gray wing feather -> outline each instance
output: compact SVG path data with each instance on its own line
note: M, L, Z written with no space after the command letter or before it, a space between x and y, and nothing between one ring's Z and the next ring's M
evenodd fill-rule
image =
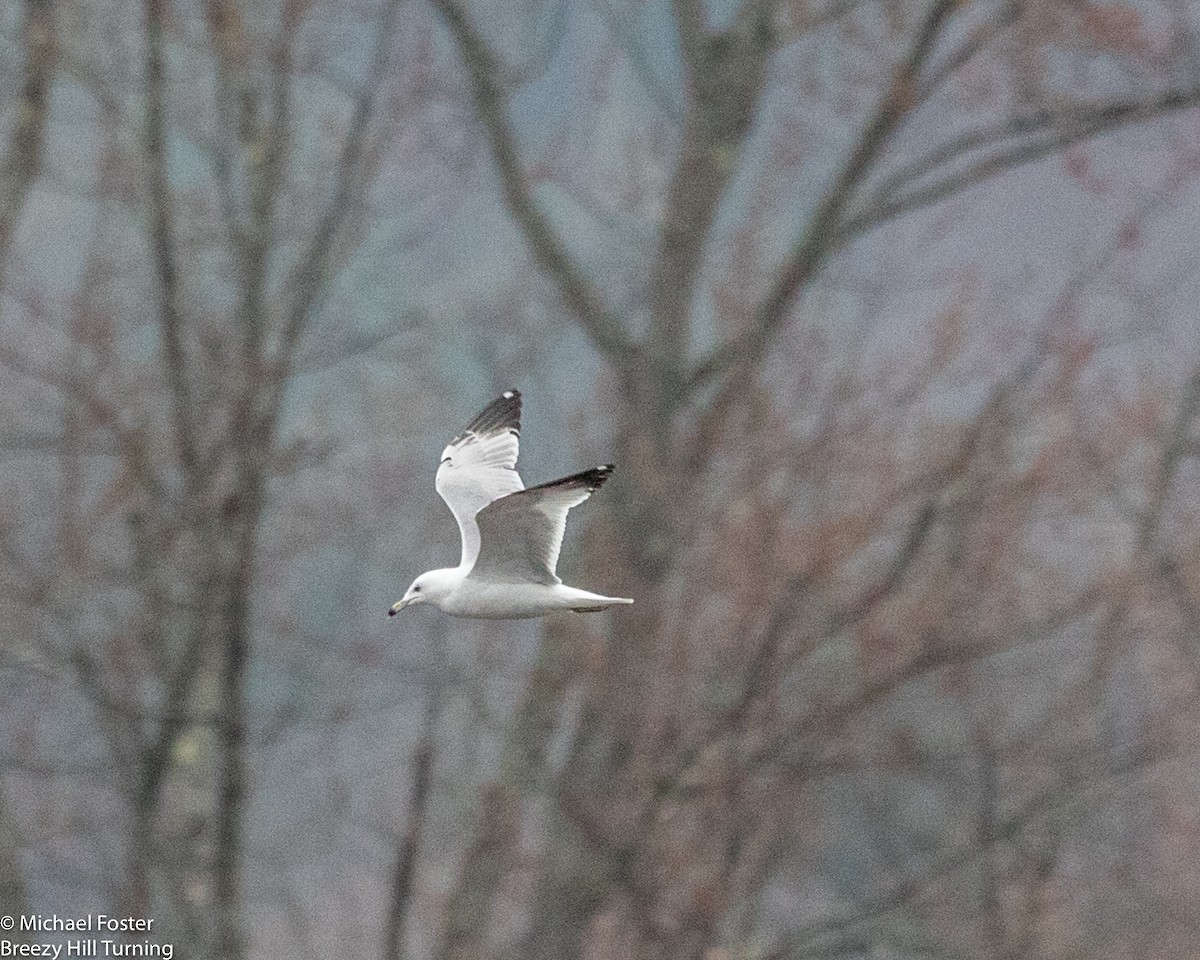
M476 517L481 545L469 576L477 579L504 582L531 582L551 585L561 583L555 571L564 533L568 510L584 501L605 482L613 469L612 464L600 467L502 497L481 509Z

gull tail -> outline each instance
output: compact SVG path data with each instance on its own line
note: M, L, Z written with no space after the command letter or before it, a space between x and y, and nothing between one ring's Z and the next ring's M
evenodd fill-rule
M633 600L629 598L611 597L593 593L563 584L559 584L554 589L563 608L578 612L598 612L617 605L633 604Z
M589 594L584 591L579 591L583 596L579 597L577 601L571 604L570 609L575 612L599 612L614 606L630 604L634 602L631 598L608 597L600 595Z

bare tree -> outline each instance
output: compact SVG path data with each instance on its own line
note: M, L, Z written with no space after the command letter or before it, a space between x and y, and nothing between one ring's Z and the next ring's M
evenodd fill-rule
M0 438L0 605L9 624L0 661L0 884L13 904L154 916L188 956L683 957L1037 957L1195 955L1195 746L1200 570L1193 477L1200 391L1179 222L1197 183L1188 5L920 1L497 5L476 1L85 3L26 3L0 26L11 108L0 115L0 392L8 412ZM618 477L590 506L563 558L637 603L605 617L551 619L541 626L384 619L382 594L454 531L431 489L432 461L454 419L506 385L526 387L547 458L616 450Z
M622 319L571 254L555 222L540 206L511 114L503 56L486 40L488 18L459 0L434 0L460 55L472 103L489 143L503 201L530 250L612 373L627 494L601 538L636 588L640 603L619 615L597 673L563 661L560 638L550 633L510 736L535 765L513 767L485 793L478 826L449 907L449 928L438 956L461 958L489 955L487 916L519 846L518 811L525 797L543 790L537 741L550 735L554 700L579 670L588 689L565 773L549 787L560 816L531 901L528 933L514 954L551 957L579 954L602 916L617 910L639 956L701 956L712 947L742 884L769 867L771 839L755 841L756 800L770 804L742 760L780 694L780 680L849 631L934 600L932 569L952 560L986 520L984 506L1011 471L1004 454L1018 422L1012 413L1046 366L1060 363L1053 348L1030 358L996 391L948 450L870 511L892 553L858 595L843 599L829 589L826 557L781 583L755 583L757 605L771 609L765 629L739 628L751 637L732 710L697 709L669 694L658 678L686 684L692 674L669 653L680 646L679 583L697 570L684 559L720 498L711 479L729 457L728 437L765 439L752 425L770 415L758 377L807 292L847 246L899 216L937 205L992 177L1126 125L1197 105L1200 88L1164 72L1156 86L1139 81L1120 96L1080 89L989 105L990 119L936 136L917 149L901 143L906 130L932 123L981 57L1003 60L1043 15L1006 2L967 8L946 0L881 11L852 3L803 20L803 33L817 21L886 23L891 33L877 54L878 84L800 228L755 300L722 325L718 343L701 345L699 304L711 252L723 240L718 213L732 206L731 185L747 165L748 141L762 117L767 75L794 42L781 5L750 0L719 25L704 4L682 0L671 5L682 56L682 105L664 203L646 273L644 327ZM895 666L836 709L790 723L769 752L830 734L916 679L989 654L995 645L943 638L934 620L895 655ZM1029 631L1032 641L1091 614L1095 603L1086 593ZM999 843L994 813L986 813L976 851ZM754 530L769 544L777 514ZM840 408L830 407L830 443L836 436ZM775 552L744 560L757 572ZM864 526L858 548L875 529Z
M321 184L307 183L295 152L302 120L295 112L307 28L329 12L313 4L289 2L270 12L220 0L204 5L199 24L164 0L145 0L139 19L119 22L140 47L140 101L91 71L72 35L67 69L90 84L106 110L102 134L112 152L131 150L145 173L131 199L125 170L98 185L98 202L136 213L150 254L143 292L159 354L148 385L123 394L131 380L112 323L98 320L114 254L97 241L74 327L68 330L70 364L62 375L33 355L9 354L10 368L60 391L73 406L57 442L65 483L60 503L63 550L91 566L106 549L105 513L120 516L132 555L131 566L110 575L135 595L125 641L141 665L140 677L119 673L107 655L80 642L54 646L104 722L114 762L123 772L129 821L122 908L135 915L153 915L157 886L168 883L178 923L220 957L243 957L245 818L250 796L247 672L253 655L252 606L270 484L291 459L303 466L306 453L284 442L278 425L306 337L340 266L354 255L366 195L396 124L378 106L390 92L399 3L387 2L369 20L374 38L368 73L347 97L348 119ZM49 3L26 4L27 75L13 143L5 158L2 255L7 253L21 202L38 171L56 32ZM187 29L202 26L204 64L214 97L199 115L172 54ZM171 153L181 136L205 139L210 189L198 198ZM85 499L95 474L85 459L94 445L115 464L117 479L98 515ZM204 285L224 282L230 292L231 309L209 307L195 292ZM313 209L301 231L280 210L308 203ZM183 745L200 743L202 758L179 770ZM215 281L208 264L216 256L230 269ZM65 617L71 601L63 592L54 602ZM102 584L79 584L76 599Z

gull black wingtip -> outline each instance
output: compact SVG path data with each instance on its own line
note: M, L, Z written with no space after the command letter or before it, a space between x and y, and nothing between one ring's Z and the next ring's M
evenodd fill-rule
M614 465L606 464L551 481L530 487L508 496L518 496L522 493L559 488L586 488L590 494L600 488L607 480L614 469Z
M594 491L604 484L615 469L615 465L610 463L601 465L591 470L585 471L579 475L585 482L590 490Z
M521 391L509 388L477 414L464 430L464 434L468 432L483 434L508 430L519 434L522 405ZM456 441L464 435L460 434Z

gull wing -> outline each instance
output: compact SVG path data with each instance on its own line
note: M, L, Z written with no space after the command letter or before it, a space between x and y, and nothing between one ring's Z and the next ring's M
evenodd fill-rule
M482 545L469 576L475 579L504 582L531 582L551 585L561 583L555 572L569 509L583 502L606 481L614 467L609 464L502 497L482 509L476 517Z
M480 535L475 516L491 502L524 489L516 468L519 446L521 395L519 391L509 390L485 407L443 451L436 477L436 489L456 518L462 538L462 566L470 567L479 551Z

